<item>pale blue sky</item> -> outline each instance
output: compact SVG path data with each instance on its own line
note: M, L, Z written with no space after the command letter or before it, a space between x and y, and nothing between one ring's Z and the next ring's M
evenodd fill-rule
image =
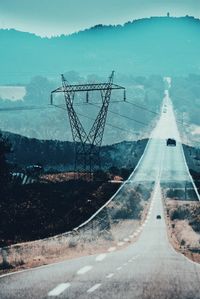
M0 28L14 28L23 31L32 32L42 36L47 36L63 34L67 34L102 23L103 24L122 24L125 22L145 17L166 15L169 10L172 16L180 16L191 15L200 18L200 0L0 0Z

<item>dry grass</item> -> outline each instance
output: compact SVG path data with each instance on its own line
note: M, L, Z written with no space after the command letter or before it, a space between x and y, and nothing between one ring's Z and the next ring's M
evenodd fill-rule
M168 228L168 232L169 238L174 248L178 251L182 253L194 261L200 263L200 235L197 231L196 233L190 224L190 223L193 212L200 206L200 202L180 201L173 200L169 200L165 202L165 204Z

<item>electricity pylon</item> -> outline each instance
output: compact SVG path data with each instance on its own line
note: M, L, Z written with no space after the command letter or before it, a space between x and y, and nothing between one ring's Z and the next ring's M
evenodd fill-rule
M102 142L106 121L107 114L110 101L111 95L112 90L124 90L124 99L125 97L125 88L119 85L113 84L114 70L106 83L87 84L69 85L68 83L64 76L65 75L61 75L62 82L62 86L51 92L51 104L53 104L53 94L58 93L63 93L65 98L66 105L72 133L73 140L75 145L75 171L79 173L89 173L91 178L93 171L97 168L97 164L100 169L100 150ZM96 118L88 134L86 132L74 108L74 101L75 93L80 92L86 92L86 102L90 101L88 94L92 91L99 91L101 95L102 101L102 105Z

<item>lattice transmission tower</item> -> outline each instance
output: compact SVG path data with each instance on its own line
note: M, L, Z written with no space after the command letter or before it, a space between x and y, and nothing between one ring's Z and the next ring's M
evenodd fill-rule
M100 151L105 127L107 114L110 101L111 95L112 90L124 90L124 100L125 98L125 88L119 85L113 84L114 72L113 71L107 83L83 84L73 85L69 85L63 74L61 76L62 82L62 86L56 89L51 92L51 104L53 104L53 95L56 93L63 93L64 95L66 105L71 128L73 140L75 145L75 172L82 173L89 173L91 178L93 172L97 169L101 167L100 156ZM74 103L75 93L81 92L85 92L86 98L86 103L89 102L89 98L88 94L92 91L99 91L101 95L102 100L102 104L97 116L88 133L87 134L74 108Z

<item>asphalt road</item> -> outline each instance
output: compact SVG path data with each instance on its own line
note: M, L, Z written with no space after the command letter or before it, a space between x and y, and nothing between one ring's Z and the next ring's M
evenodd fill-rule
M187 181L191 184L191 179L188 173L181 147L180 140L173 112L173 108L167 92L163 105L166 105L167 113L162 113L157 125L152 135L139 167L130 179L134 182L139 181L155 181L155 188L150 208L146 220L139 230L132 235L128 236L124 241L127 245L120 248L121 244L115 247L109 248L108 251L101 254L74 259L55 264L10 275L0 276L0 298L47 298L52 297L76 299L79 298L128 298L132 299L137 298L170 298L193 299L200 298L200 265L190 261L182 255L176 252L171 246L168 240L163 208L160 183L167 181ZM173 137L178 141L177 147L166 147L166 138ZM135 235L139 236L137 242L131 243ZM161 219L156 218L157 215L161 215Z

